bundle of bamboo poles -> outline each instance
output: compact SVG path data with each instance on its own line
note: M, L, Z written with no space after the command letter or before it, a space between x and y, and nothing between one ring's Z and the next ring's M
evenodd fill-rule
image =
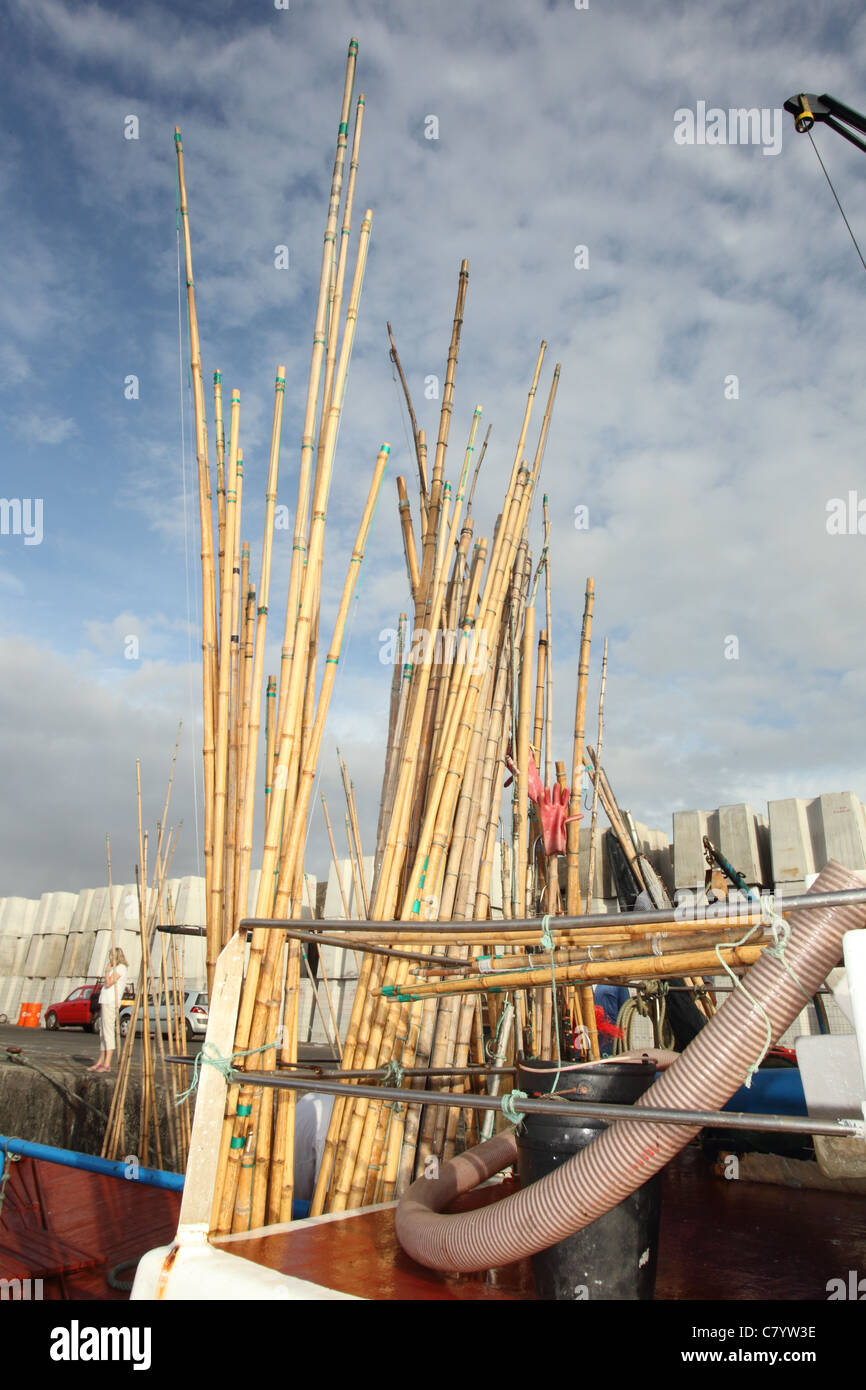
M405 395L419 482L415 515L406 478L397 477L397 516L406 564L409 603L400 615L371 882L367 882L354 787L338 752L356 909L374 946L393 939L387 923L401 921L414 952L363 951L350 1021L340 1039L325 975L325 1006L300 935L264 925L253 928L232 1054L239 1073L297 1065L302 968L324 1017L326 1006L345 1073L409 1072L405 1107L347 1095L335 1100L312 1212L355 1207L402 1192L417 1173L474 1139L475 1111L412 1104L413 1091L430 1086L460 1095L482 1075L489 1054L505 1065L521 1050L551 1058L574 1029L585 1029L587 1055L598 1056L590 962L561 952L626 943L630 969L643 959L623 928L563 934L558 955L535 934L509 929L509 920L582 914L578 837L594 583L588 578L580 645L571 780L553 755L552 530L547 496L542 498L543 549L533 572L529 523L560 377L555 366L533 448L529 434L547 346L539 350L493 534L476 537L472 501L490 436L477 448L481 409L475 407L456 466L448 470L458 362L469 278L465 260L460 269L432 460L389 325L390 355ZM261 714L264 700L264 843L253 911L257 920L289 923L304 907L304 855L314 783L345 630L389 454L386 444L378 452L324 663L319 632L327 506L371 227L369 210L362 221L349 288L347 283L364 98L358 99L347 164L357 42L349 45L326 222L301 439L295 519L279 674L263 679L285 375L277 371L260 579L255 589L241 526L244 477L239 391L232 390L226 447L220 373L214 373L216 505L213 497L182 146L175 134L186 269L202 541L205 852L209 983L218 952L248 912ZM263 1088L241 1077L228 1090L210 1229L217 1235L286 1220L292 1210L295 1091ZM455 928L443 946L450 973L440 981L412 982L434 948L433 921ZM514 970L475 988L478 962L512 942ZM499 840L504 764L513 770L512 834ZM324 797L323 807L346 917L350 915ZM503 889L500 919L491 906L497 852ZM615 974L624 964L615 953L597 964ZM565 893L560 894L560 859L565 856Z
M140 944L140 964L128 1030L119 1051L118 1071L103 1141L102 1156L114 1159L132 1152L147 1166L153 1150L157 1166L179 1171L185 1167L190 1138L190 1115L188 1101L176 1106L175 1095L183 1086L183 1070L166 1062L167 1051L160 1020L160 1004L165 1003L169 1054L177 1055L185 1036L184 1004L185 986L183 958L173 935L167 945L165 935L156 931L161 919L172 925L175 919L167 880L181 826L166 828L180 736L180 729L172 758L162 818L158 823L152 881L148 883L149 837L143 826L140 762L136 766L139 855L136 871ZM139 1020L142 1027L141 1082L138 1120L135 1133L127 1131L127 1098ZM106 836L111 948L116 946L110 839ZM154 960L157 934L160 942L158 964ZM163 1129L166 1135L167 1151L162 1144ZM151 1007L155 1007L151 1033Z

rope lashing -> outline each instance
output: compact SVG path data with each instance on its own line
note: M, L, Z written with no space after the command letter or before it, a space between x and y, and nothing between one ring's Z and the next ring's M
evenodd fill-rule
M502 1095L500 1104L502 1111L511 1124L518 1126L522 1123L525 1117L524 1113L516 1109L515 1101L522 1100L528 1098L528 1092L516 1089Z
M789 965L785 953L791 929L789 923L775 911L774 898L772 894L761 897L761 906L762 910L761 925L767 925L771 928L774 938L774 946L768 952L780 961L787 973L797 986L807 1003L811 1005L812 999Z
M393 1085L396 1087L401 1087L405 1070L398 1060L392 1057L388 1062L384 1070L382 1081L382 1085Z
M191 1095L198 1088L201 1067L206 1064L218 1070L228 1085L232 1084L235 1072L233 1060L255 1055L272 1049L277 1045L272 1041L253 1049L233 1052L229 1057L224 1057L213 1044L206 1042L194 1060L192 1082L185 1092L175 1097L175 1106L179 1105ZM242 1113L239 1107L238 1114ZM209 1051L211 1055L206 1055Z
M556 1091L560 1078L562 1066L560 1038L560 1033L554 951L554 939L550 928L551 918L550 914L546 914L542 919L542 932L540 940L540 944L548 950L549 954L551 973L553 1027L556 1049L557 1071L551 1089L551 1094Z
M763 1019L766 1031L765 1041L757 1060L749 1066L744 1085L749 1089L753 1078L772 1045L772 1030L770 1020L761 1003L752 996L741 980L722 957L719 942L714 948L717 959L725 972L731 980L735 989L740 989ZM757 926L749 928L741 939L726 949L736 949L747 942L761 927L760 922ZM764 909L762 900L762 922Z

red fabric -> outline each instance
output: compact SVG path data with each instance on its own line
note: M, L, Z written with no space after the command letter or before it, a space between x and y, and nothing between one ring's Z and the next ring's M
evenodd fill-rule
M623 1039L623 1030L610 1022L601 1006L595 1006L595 1015L597 1034L619 1040Z

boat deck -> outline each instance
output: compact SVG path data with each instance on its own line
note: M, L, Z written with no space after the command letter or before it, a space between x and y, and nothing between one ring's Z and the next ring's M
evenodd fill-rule
M173 1240L179 1217L181 1194L30 1158L8 1163L9 1174L0 1215L0 1279L42 1279L44 1300L126 1300L137 1260L152 1247ZM112 1284L111 1272L129 1260L133 1265L119 1269Z
M664 1175L656 1299L731 1301L770 1300L827 1300L827 1283L862 1267L866 1256L866 1198L846 1193L794 1189L749 1181L727 1181L714 1175L710 1164L696 1147L689 1147L668 1165ZM346 1216L314 1219L248 1237L232 1237L220 1247L253 1262L340 1292L372 1300L522 1300L535 1298L528 1259L490 1272L462 1276L442 1274L422 1268L402 1251L395 1237L393 1205ZM475 1202L497 1200L514 1189L505 1182L474 1194Z

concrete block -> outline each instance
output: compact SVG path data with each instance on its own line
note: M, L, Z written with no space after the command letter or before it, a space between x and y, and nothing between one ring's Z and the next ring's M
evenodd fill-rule
M35 934L31 937L24 965L24 974L28 977L46 978L55 976L63 959L67 938L65 932L55 934Z
M858 799L851 791L822 795L809 804L808 815L810 826L813 830L813 845L816 868L820 871L828 860L834 859L846 867L857 870L866 868L866 817Z
M106 967L108 953L111 947L111 935L107 930L99 933L94 933L91 939L91 950L85 974L89 978L97 977L103 975Z
M15 973L16 961L19 951L19 937L3 932L0 928L0 979Z
M47 981L42 978L29 977L24 979L19 1006L25 1002L42 1004L49 998L54 981Z
M20 937L28 937L32 932L39 906L39 900L16 897L11 897L4 900L3 912L1 924L4 934Z
M89 963L94 944L95 934L91 932L82 932L66 938L73 943L71 954L67 958L65 954L62 967L64 972L67 976L74 976L83 978L87 976Z
M184 977L190 988L197 984L204 988L207 979L206 938L186 938L184 942L182 961L182 968Z
M299 1004L298 1036L301 1043L332 1043L333 1027L324 989L319 988L320 1011L315 1002L312 986L308 978L301 981ZM357 985L357 980L330 981L332 1003L341 1040L345 1038ZM327 1022L327 1029L323 1020L323 1015Z
M51 981L58 975L63 959L67 941L67 935L58 933L32 938L25 967L32 976ZM32 969L30 963L35 951L35 957Z
M178 925L206 926L205 881L203 877L195 876L181 878L175 908L175 920Z
M349 947L344 948L326 945L319 948L320 957L330 985L334 980L357 978L358 974L355 952ZM362 953L358 952L359 958L363 959Z
M363 919L363 903L356 900L351 861L347 858L339 860L339 880L333 861L330 866L325 901L325 919L345 920L345 913L340 892L340 881L342 881L344 895L348 906L350 919ZM374 856L370 855L363 858L365 876L368 892L372 888L374 864Z
M59 972L60 977L68 977L75 973L73 968L76 954L81 948L81 938L83 934L79 932L70 932L66 939L66 944ZM2 949L2 943L0 943L0 949Z
M75 909L68 929L69 933L79 933L85 930L88 911L96 889L84 889L78 894Z
M676 890L704 888L706 864L703 846L703 836L708 836L712 843L719 847L719 812L694 810L673 812L673 868L674 886Z
M112 942L110 931L101 931L85 938L90 944L90 953L84 974L91 979L104 975ZM127 960L129 969L128 979L135 980L141 964L141 953L140 936L137 931L115 930L114 944L122 950Z
M65 892L44 893L41 898L33 927L33 934L50 935L68 932L73 918L79 895Z
M806 880L794 880L789 882L777 883L774 889L774 893L776 897L782 898L802 895L807 891Z
M111 930L113 913L115 930L122 926L123 921L129 922L122 913L124 889L122 885L113 885L110 898L107 886L95 889L92 895L85 924L86 929L94 931ZM134 916L137 920L137 904Z
M21 977L17 975L4 978L0 978L0 1016L5 1015L8 1023L15 1024L17 1020L19 1003L23 981Z
M763 870L758 841L758 831L756 814L751 806L744 802L720 807L717 812L719 825L719 842L713 841L730 863L745 879L750 886L761 886L763 881Z
M596 848L593 875L593 884L590 896L594 900L615 899L615 892L611 878L608 859L605 849L604 840L605 832L601 825L597 822L595 836ZM579 830L579 869L582 891L585 891L588 878L591 834L590 826Z
M805 881L807 875L816 872L810 831L806 810L808 803L798 797L769 801L768 806L772 880L777 891L781 890L782 885Z

